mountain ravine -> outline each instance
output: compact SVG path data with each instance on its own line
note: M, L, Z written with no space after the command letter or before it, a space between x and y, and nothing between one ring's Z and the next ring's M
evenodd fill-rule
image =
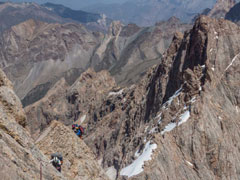
M183 33L176 33L170 46L158 64L147 70L146 74L140 78L139 82L129 87L118 87L109 73L105 71L95 72L91 69L83 73L73 85L69 86L65 84L64 80L60 80L43 99L25 108L27 116L26 127L36 140L53 120L57 120L69 125L75 122L80 123L84 126L86 133L83 139L97 157L98 161L110 179L154 180L163 179L202 179L206 180L217 179L239 179L240 173L240 157L239 153L240 145L239 141L240 137L239 129L240 123L240 47L239 43L240 37L240 27L233 23L222 19L216 20L202 15L196 21L192 29Z
M21 100L24 106L31 104L42 98L55 83L63 77L69 85L72 85L82 72L91 67L98 71L105 70L109 70L116 79L118 84L122 86L128 85L138 81L148 68L157 63L161 58L163 53L168 47L175 32L180 31L182 32L192 27L186 24L182 24L177 18L172 18L165 22L161 22L152 27L141 28L133 24L125 26L118 22L114 22L110 25L108 34L104 34L100 32L93 32L87 29L82 25L74 23L58 24L54 24L38 21L31 19L14 26L0 35L0 66L14 85L14 89Z

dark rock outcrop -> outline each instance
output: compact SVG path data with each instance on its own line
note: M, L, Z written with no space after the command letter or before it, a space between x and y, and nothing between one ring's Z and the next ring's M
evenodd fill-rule
M226 19L239 24L240 22L240 13L239 15L240 7L240 2L238 3L230 9L228 13L227 12L225 17Z

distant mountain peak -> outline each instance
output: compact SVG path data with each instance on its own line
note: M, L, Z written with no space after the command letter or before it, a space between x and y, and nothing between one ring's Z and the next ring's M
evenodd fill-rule
M217 1L213 8L208 14L208 16L215 18L224 18L226 14L236 3L236 1L234 0L217 0Z

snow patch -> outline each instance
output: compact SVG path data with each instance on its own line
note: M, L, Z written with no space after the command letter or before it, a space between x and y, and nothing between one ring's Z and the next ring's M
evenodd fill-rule
M190 111L187 111L183 113L180 117L180 122L179 120L178 126L186 122L187 122L187 121L190 117Z
M179 119L181 120L177 123L179 124L172 122L170 123L166 126L165 127L163 131L161 133L162 136L165 132L169 132L172 131L175 127L179 126L184 123L187 122L187 121L190 117L190 111L188 111L190 110L186 111L182 114L181 114Z
M144 137L144 143L146 143L146 137Z
M240 53L238 54L233 58L231 62L227 67L225 70L226 71L231 67L234 62L238 57L240 54Z
M83 123L85 121L86 117L86 115L84 115L80 118L80 122Z
M175 92L173 96L170 97L168 101L164 103L163 108L165 108L172 103L173 100L180 95L182 88L179 89Z
M149 126L146 126L144 132L145 133L146 133Z
M186 160L184 161L189 165L193 167L194 165L190 162Z
M110 91L109 96L117 95L121 95L123 93L123 89L117 92L111 92Z
M157 148L157 145L155 144L150 144L150 142L149 140L146 144L144 149L142 153L133 163L126 167L121 170L120 173L121 176L126 176L131 177L140 173L143 172L144 169L143 168L144 162L147 161L151 160L151 157L153 150Z
M199 89L199 91L202 91L202 86L200 86Z
M177 124L175 123L169 123L164 129L161 133L162 136L165 132L170 132L171 131L175 128Z
M139 157L140 156L139 149L135 152L134 156L135 154L135 157Z
M151 129L149 133L150 134L156 133L157 131L157 127L155 127Z
M111 180L115 180L117 176L117 172L115 168L113 167L115 166L112 166L108 168L106 172L106 174L109 178Z
M193 103L196 101L196 97L193 97L190 102ZM201 86L200 85L200 87L201 87Z

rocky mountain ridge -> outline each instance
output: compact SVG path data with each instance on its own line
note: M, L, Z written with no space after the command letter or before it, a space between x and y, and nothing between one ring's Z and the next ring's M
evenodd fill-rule
M216 0L205 0L204 3L200 0L188 1L190 0L129 0L121 4L96 4L83 9L90 12L98 13L102 13L106 14L110 18L115 20L119 20L126 24L130 23L134 23L140 26L151 26L159 21L165 21L171 17L174 16L178 17L181 21L185 22L189 22L195 15L199 13L203 10L207 8L212 8L216 2Z
M39 21L29 20L13 27L9 30L4 32L1 37L0 48L1 68L4 70L9 78L14 84L15 91L22 101L24 106L33 103L42 98L51 87L63 76L70 85L78 78L80 74L90 67L92 67L97 71L108 69L120 85L127 85L136 82L147 69L149 67L157 63L161 58L164 51L169 45L175 31L183 31L191 27L182 23L175 18L171 18L169 21L156 24L154 27L141 28L132 24L125 26L118 22L113 22L109 29L109 33L104 35L103 33L89 31L82 25L73 23L61 24L51 24ZM139 69L134 68L139 66Z
M55 102L48 97L46 102L40 101L36 104L28 107L28 127L32 117L37 117L37 113L32 109L44 109L45 105L49 104L49 110L61 106L70 110L62 112L68 116L61 116L62 111L58 111L57 115L49 111L41 116L43 121L51 121L57 117L66 124L70 124L75 121L80 122L86 129L85 143L95 152L104 170L114 175L112 179L150 179L154 180L159 178L166 179L237 179L239 175L239 158L238 154L239 144L239 98L239 56L240 48L238 44L240 27L228 21L212 19L205 16L198 18L193 28L184 34L177 33L174 38L162 61L149 70L139 83L128 88L118 88L112 80L99 81L100 74L96 75L90 71L82 75L80 82L75 84L75 91L68 90L59 96L56 92ZM135 172L135 161L143 163L145 167L137 173L128 173ZM146 151L151 153L147 161L141 160ZM94 87L93 79L100 83L100 88ZM88 93L88 89L92 92L101 92L101 97L96 93ZM103 78L110 77L106 73Z
M236 1L234 0L217 0L216 4L214 6L210 12L209 11L208 16L212 17L213 18L225 18L226 15L229 11L236 3Z
M103 171L94 157L94 155L91 151L81 139L79 139L71 129L58 122L53 122L37 141L35 143L26 129L26 116L19 99L14 93L12 83L7 78L1 69L0 71L0 143L0 173L1 179L8 180L15 180L22 179L26 180L39 179L53 180L52 179L58 180L73 179L95 179L108 180L108 178ZM64 155L63 160L64 164L62 174L57 171L49 162L52 153L57 151Z
M92 30L101 31L106 31L109 24L111 20L102 15L98 14L89 13L84 11L75 11L67 7L50 3L44 5L40 5L36 3L32 2L18 3L8 2L4 2L0 4L0 16L1 20L0 29L0 33L12 27L13 26L28 20L33 19L37 21L41 21L49 23L61 23L59 24L68 23L79 23L83 24L88 28Z

